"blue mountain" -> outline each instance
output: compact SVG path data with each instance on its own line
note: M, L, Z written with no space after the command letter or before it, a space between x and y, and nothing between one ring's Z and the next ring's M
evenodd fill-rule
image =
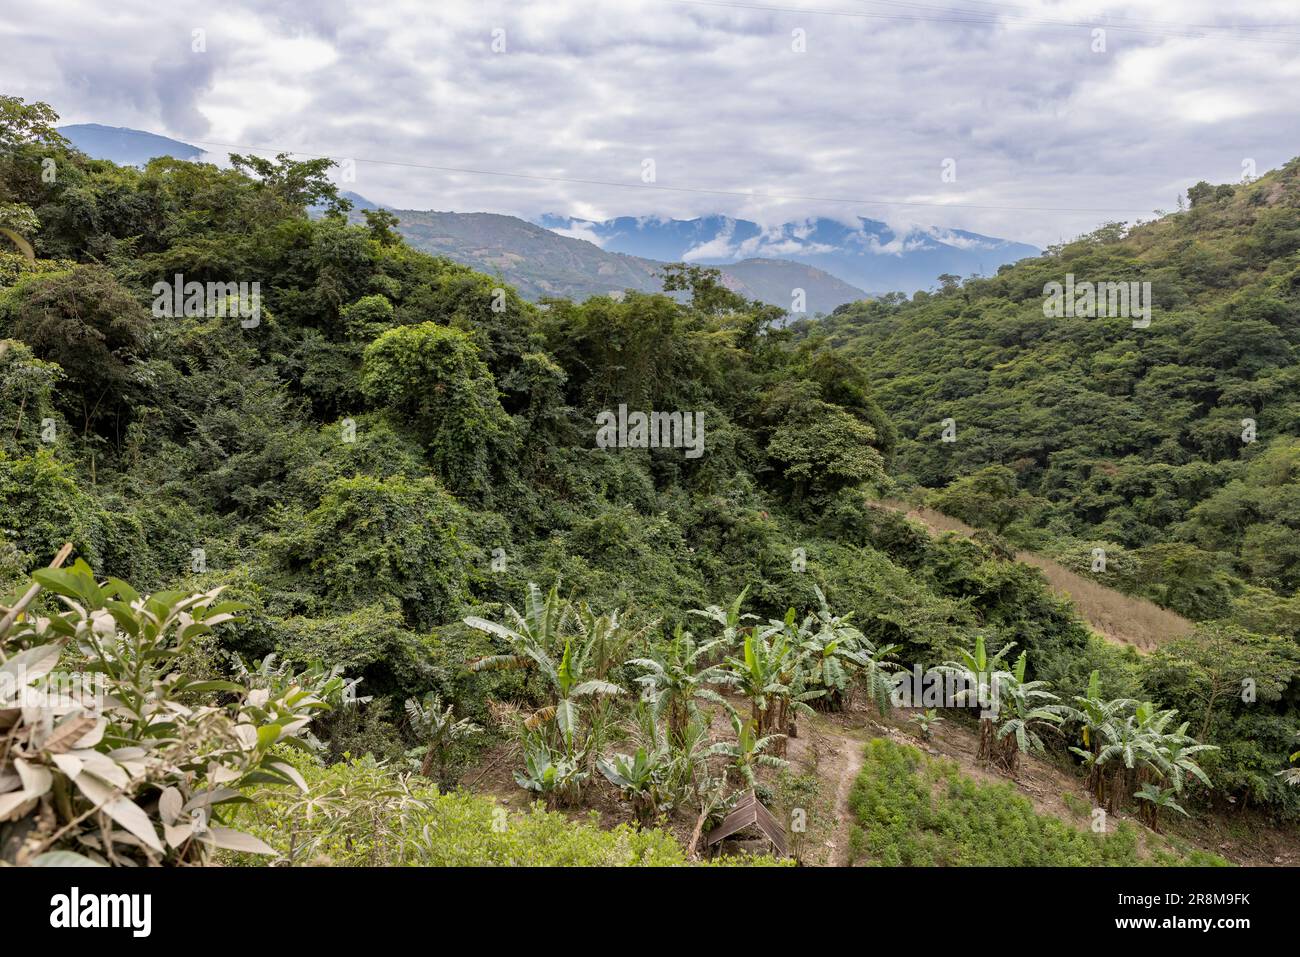
M624 217L598 222L546 214L537 223L564 235L587 239L607 251L671 262L685 261L711 265L725 265L752 259L782 259L812 266L870 293L935 288L938 276L947 272L962 277L994 274L999 266L1041 253L1035 246L956 229L918 228L898 234L883 222L857 217L848 223L821 217L767 228L750 221L714 215L690 220Z
M73 124L56 128L78 149L93 158L110 160L120 165L142 166L151 159L164 156L187 160L198 158L205 153L204 149L153 133L127 128L110 127L99 124Z

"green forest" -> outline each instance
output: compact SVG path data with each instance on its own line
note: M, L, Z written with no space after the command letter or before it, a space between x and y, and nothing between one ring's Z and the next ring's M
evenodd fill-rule
M59 136L51 107L0 96L0 678L0 860L17 863L300 865L812 863L811 837L851 828L847 863L1126 864L1144 847L1157 862L1209 863L1194 822L1221 821L1294 834L1300 799L1300 159L1247 184L1193 187L1186 208L1133 228L1116 223L986 278L943 276L937 291L865 300L803 322L728 290L716 270L682 264L665 269L663 293L528 303L498 279L407 247L384 209L355 215L330 178L331 161L231 154L228 168L160 157L140 169L87 158ZM940 851L930 810L915 805L922 776L956 774L885 740L884 728L927 746L961 732L987 772L1010 780L1051 766L1120 828L1038 822L1008 787L951 792L950 803L1009 808ZM1190 619L1191 629L1145 652L1106 640L1016 550L1027 550ZM1152 284L1152 322L1045 317L1043 287L1067 275ZM811 733L853 720L868 754L840 822L817 774L798 762ZM788 830L788 853L708 853L704 836L751 790ZM944 713L900 707L895 692L914 665L1001 690L994 714L969 697ZM598 424L624 407L698 422L699 456L651 419L651 441L597 442ZM980 529L974 536L934 533L887 502L930 507Z

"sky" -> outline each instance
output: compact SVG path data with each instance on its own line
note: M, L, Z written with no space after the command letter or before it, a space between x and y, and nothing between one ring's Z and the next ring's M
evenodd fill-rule
M1300 152L1300 9L1294 0L1125 2L1101 7L1079 0L808 0L443 0L144 2L132 0L45 0L36 4L7 3L0 24L0 92L50 103L66 123L91 122L149 130L223 154L257 148L351 159L338 173L341 185L385 205L403 208L502 212L534 219L546 213L597 220L621 216L680 218L718 214L774 225L822 216L963 229L1043 246L1073 238L1108 221L1151 218L1197 181L1230 182L1276 167Z

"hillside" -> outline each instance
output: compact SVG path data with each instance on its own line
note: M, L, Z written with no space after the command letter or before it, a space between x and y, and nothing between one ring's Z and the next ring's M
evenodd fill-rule
M654 294L663 290L662 272L665 262L603 250L590 242L557 233L515 217L496 214L393 210L400 220L397 230L413 247L461 263L510 283L522 297L533 302L548 296L581 300L593 295L620 294L627 290ZM803 289L808 314L827 313L839 306L865 297L861 290L814 267L777 259L753 259L719 268L725 285L737 294L790 310L794 289Z
M590 242L563 235L513 216L488 213L461 213L399 209L399 233L415 247L509 282L523 298L535 302L548 296L581 300L594 295L623 294L627 289L653 294L663 290L662 266L682 259L680 255L665 261L608 251ZM785 260L756 258L721 269L727 286L737 294L790 310L795 289L804 289L804 307L809 314L826 313L841 305L863 298L864 291L817 268ZM204 149L144 131L90 124L61 125L57 131L88 156L141 167L155 156L191 160L204 156ZM379 208L373 202L353 192L343 194L354 207L353 221L360 222L362 212Z
M871 371L876 396L898 426L900 477L931 491L935 507L1031 547L1049 547L1090 568L1093 548L1105 548L1107 581L1148 595L1192 618L1231 615L1236 604L1259 605L1266 593L1273 626L1294 635L1289 600L1300 583L1300 553L1294 552L1300 455L1300 364L1300 166L1294 162L1247 185L1195 188L1190 209L1126 231L1117 224L1001 271L996 278L954 284L934 295L845 307L823 325L804 327L810 337L861 358ZM1044 315L1044 286L1067 278L1151 283L1150 326L1138 329L1130 318L1050 318ZM942 441L943 420L955 422L956 442ZM1268 590L1245 598L1247 585Z
M54 675L103 675L107 687L0 709L0 859L21 864L64 853L109 864L683 863L700 858L703 836L751 791L795 829L797 799L820 786L797 767L802 729L847 714L952 722L986 774L1014 781L1047 759L1101 810L1156 833L1182 814L1211 820L1249 806L1259 827L1292 827L1300 800L1285 774L1299 721L1300 651L1284 624L1290 585L1248 563L1250 537L1202 503L1290 488L1286 439L1293 327L1292 168L1150 227L1154 240L1095 237L959 288L846 308L821 327L790 329L707 268L676 271L674 292L534 304L495 277L413 248L376 209L350 219L323 160L232 158L231 169L170 159L123 167L64 148L44 107L3 99L0 121L0 212L34 253L0 251L0 637L5 673L46 692ZM1199 579L1172 563L1221 559L1230 618L1182 608L1195 627L1145 654L1102 638L1010 544L1086 549L1093 528L1128 534L1137 521L1168 535L1160 565L1138 537L1117 546L1116 575L1132 551L1165 575L1157 598L1182 607ZM1197 266L1137 341L1122 323L1049 323L1033 298L1065 258L1076 271L1133 260L1171 271L1233 255L1212 294ZM1228 416L1257 388L1260 448L1195 461L1204 394ZM1002 799L975 793L1047 835L1005 860L1128 862L1126 843L1096 849ZM876 502L899 494L936 495L936 507L997 534L939 535ZM931 419L955 403L958 441L942 459L927 445ZM1133 504L1097 483L1130 470L1153 485ZM942 675L960 676L964 696L932 697ZM1225 542L1182 539L1203 527L1224 529ZM981 839L971 854L984 862L1003 842ZM55 182L38 172L57 156Z

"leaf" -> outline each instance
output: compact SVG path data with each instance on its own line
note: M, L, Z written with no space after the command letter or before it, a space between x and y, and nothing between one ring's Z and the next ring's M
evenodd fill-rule
M108 865L92 860L80 854L63 850L46 852L29 861L29 866L40 867L103 867Z
M55 754L50 757L57 767L69 778L75 778L81 773L84 768L84 764L81 759L71 754Z
M19 791L0 795L0 822L8 820L19 810L23 808L34 799L24 791Z
M18 679L18 685L29 685L48 674L56 665L62 652L62 643L52 643L31 648L16 654L0 667L0 674L8 674Z
M43 796L52 786L53 776L48 768L20 759L14 759L14 767L22 781L25 793L30 798L37 798Z
M247 690L244 686L230 681L218 680L192 682L183 686L177 690L188 692L204 692L221 691L241 693Z
M291 765L285 762L275 762L270 765L282 773L294 783L303 793L307 793L310 789L307 783L299 771Z
M257 729L257 744L263 748L268 748L278 740L282 731L282 726L278 724L270 724L262 726Z
M164 849L148 816L131 800L124 796L115 796L115 791L98 778L89 773L83 773L74 779L74 783L88 799L127 831L149 847L162 854Z
M56 727L43 743L42 750L51 755L60 754L71 749L98 724L98 719L92 716L84 715L66 720Z
M248 834L228 828L214 825L208 829L205 836L216 846L223 849L239 852L275 855L277 851L258 838Z
M463 620L465 624L475 629L493 634L512 642L518 639L518 634L510 628L480 617L470 616Z
M159 800L159 810L161 819L165 825L173 825L180 815L184 804L183 797L179 789L173 786L168 786L161 794Z
M183 825L165 824L164 825L164 836L166 841L169 846L174 848L178 847L193 835L193 825L188 823Z

